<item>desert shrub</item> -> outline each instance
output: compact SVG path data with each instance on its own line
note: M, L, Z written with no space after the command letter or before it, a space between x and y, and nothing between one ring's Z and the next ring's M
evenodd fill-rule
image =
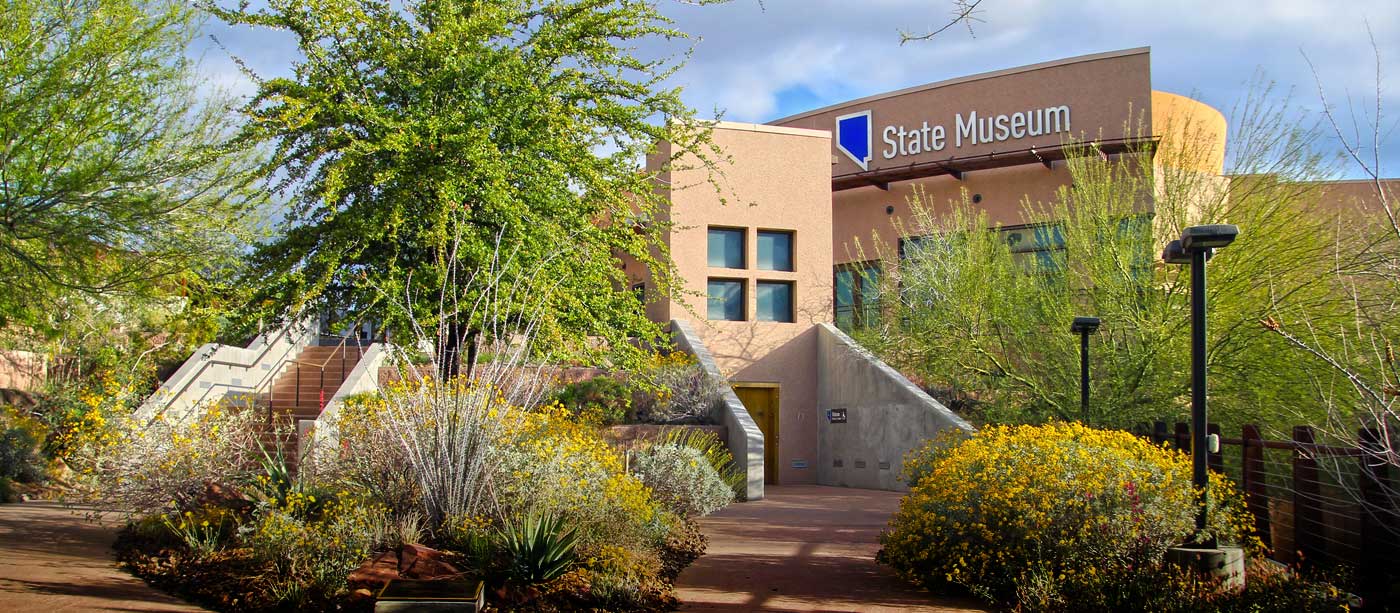
M692 359L680 360L673 359L649 372L650 383L658 390L656 399L643 415L639 410L639 419L650 423L673 424L691 424L712 423L723 386L720 381L708 375L701 366Z
M578 528L581 546L590 547L604 542L627 546L659 543L665 534L668 519L651 497L651 492L637 479L626 472L621 454L606 443L590 425L573 420L564 408L554 405L526 414L506 440L496 447L492 463L497 494L508 515L522 516L532 514L557 515Z
M673 443L661 443L640 451L633 462L633 470L643 484L651 489L656 500L674 513L684 518L689 518L707 515L722 508L734 500L734 489L724 481L702 452L692 447Z
M706 459L722 480L734 491L736 500L744 500L747 481L747 474L743 466L736 461L724 442L714 432L690 428L668 430L661 442L689 447L699 451Z
M173 423L161 417L147 424L125 419L101 439L85 441L81 448L73 450L73 468L85 479L90 494L115 507L139 514L163 513L172 507L182 510L195 509L210 484L236 485L250 482L260 476L261 436L268 428L256 411L213 404L182 423Z
M1054 423L1042 426L991 426L958 443L934 441L913 452L907 462L919 476L882 538L879 559L907 579L935 591L958 585L994 602L1046 609L1061 601L1066 590L1103 585L1122 570L1151 567L1161 562L1167 548L1193 538L1195 497L1191 483L1189 457L1123 432L1095 430L1076 424ZM1212 475L1210 530L1221 542L1254 544L1248 533L1251 522L1238 495L1223 477Z
M510 579L525 584L535 584L547 582L564 574L575 562L578 537L576 529L568 526L557 516L545 515L530 515L518 521L507 520L498 534L500 549L509 558L508 575Z
M259 510L251 523L243 528L243 539L256 561L275 570L271 589L284 606L301 608L333 599L346 589L348 573L391 541L394 529L386 508L351 497L340 497L324 505L319 514L308 514L305 509L316 501L293 495L284 507L269 506Z
M43 480L46 463L40 452L41 440L32 430L19 426L7 428L0 424L0 478L22 483L35 483Z
M165 530L195 555L201 557L207 557L222 549L235 534L238 524L236 513L222 506L205 505L196 510L157 516Z
M636 416L633 410L633 388L620 380L607 376L597 376L592 378L565 384L555 395L554 401L566 409L576 418L582 418L586 421L595 421L600 425L614 425L634 421Z
M1267 560L1257 559L1247 565L1245 587L1240 590L1225 590L1219 579L1165 563L1157 563L1138 568L1118 568L1097 580L1067 579L1050 601L1022 600L1019 609L1029 611L1064 611L1186 613L1205 611L1221 613L1348 611L1347 594L1331 582L1332 577L1287 569Z
M378 394L360 394L346 398L336 417L337 438L334 446L315 450L303 468L311 480L357 491L390 509L407 510L423 508L421 484L399 436L387 427L386 420L389 416L385 398Z
M656 554L648 550L636 550L605 544L581 563L588 571L590 591L594 604L606 610L646 609L646 603L654 602L669 589L662 577L662 565Z

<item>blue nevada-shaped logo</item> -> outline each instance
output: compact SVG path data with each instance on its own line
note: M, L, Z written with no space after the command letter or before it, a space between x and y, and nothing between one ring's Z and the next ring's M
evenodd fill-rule
M872 159L872 123L871 114L869 110L840 116L835 119L837 136L836 147L858 165L863 170L868 170L868 164Z

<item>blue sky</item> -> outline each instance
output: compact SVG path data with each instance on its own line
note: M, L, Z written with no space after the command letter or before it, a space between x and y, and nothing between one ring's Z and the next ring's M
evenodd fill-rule
M1381 120L1388 138L1382 148L1382 173L1400 177L1400 155L1396 121L1400 116L1400 3L1395 0L1324 1L1302 0L1197 0L1149 2L984 0L972 35L964 28L952 28L931 41L899 45L900 30L919 32L947 21L953 4L945 0L763 0L739 0L719 6L698 6L674 0L658 0L678 28L693 35L693 56L673 81L684 88L684 100L708 117L720 109L727 120L760 122L862 96L960 76L1096 52L1144 46L1152 47L1153 88L1200 98L1229 116L1260 73L1309 112L1319 111L1317 87L1303 54L1312 60L1334 104L1374 99L1376 68L1367 33L1368 24L1379 46L1383 73L1382 102L1391 112ZM282 74L295 50L276 33L236 30L212 22L205 28L262 74ZM251 90L219 48L205 51L206 68L212 81L242 94ZM653 41L637 51L649 56L684 52L685 43Z

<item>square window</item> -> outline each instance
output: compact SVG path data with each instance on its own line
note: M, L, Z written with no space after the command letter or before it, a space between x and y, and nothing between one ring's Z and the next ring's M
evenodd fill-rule
M740 280L724 279L709 279L707 286L707 319L714 320L743 321L745 301L744 282Z
M756 317L757 321L782 322L793 322L793 283L787 282L759 281L756 287L756 298L757 306Z
M757 236L757 268L763 270L786 271L793 271L793 233L786 231L758 231Z
M711 267L745 269L745 230L733 228L720 228L710 227L708 233L708 265Z

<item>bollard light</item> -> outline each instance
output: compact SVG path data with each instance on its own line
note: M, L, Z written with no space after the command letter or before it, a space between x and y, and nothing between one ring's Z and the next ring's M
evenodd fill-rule
M1100 319L1096 317L1074 317L1070 332L1080 334L1080 384L1081 406L1081 420L1085 425L1089 425L1089 359L1088 354L1089 350L1088 337L1097 331L1101 323Z

